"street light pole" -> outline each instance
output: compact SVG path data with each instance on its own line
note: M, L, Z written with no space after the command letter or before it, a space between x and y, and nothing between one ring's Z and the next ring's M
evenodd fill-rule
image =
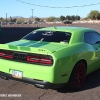
M7 23L7 12L6 14L6 25Z

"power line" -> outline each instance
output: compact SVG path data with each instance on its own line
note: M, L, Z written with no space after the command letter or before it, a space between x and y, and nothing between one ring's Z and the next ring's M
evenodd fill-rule
M92 4L87 5L75 6L63 7L59 7L47 6L38 5L26 2L19 0L15 0L25 4L32 5L40 7L53 8L69 8L82 7L91 6L95 5L99 5L100 3Z

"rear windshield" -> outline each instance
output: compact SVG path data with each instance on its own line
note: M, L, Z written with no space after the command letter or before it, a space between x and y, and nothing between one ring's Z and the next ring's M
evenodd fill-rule
M28 35L23 38L24 39L28 40L39 41L52 42L59 42L57 43L63 42L67 42L68 43L70 41L71 33L67 32L53 31L34 31L28 34Z

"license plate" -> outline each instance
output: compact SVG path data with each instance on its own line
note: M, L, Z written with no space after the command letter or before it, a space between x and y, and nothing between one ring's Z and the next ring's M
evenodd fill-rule
M16 70L12 70L12 76L16 78L22 79L23 72L21 71Z

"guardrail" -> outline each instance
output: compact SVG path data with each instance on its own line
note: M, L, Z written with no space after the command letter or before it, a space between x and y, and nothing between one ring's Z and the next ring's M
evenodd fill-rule
M3 27L44 27L57 26L67 26L69 24L59 23L48 23L40 24L42 23L38 24L5 24L0 26Z
M91 24L100 24L100 21L96 20L94 21L76 21L72 23L75 24L80 24L78 23L83 24L88 24L86 23Z

